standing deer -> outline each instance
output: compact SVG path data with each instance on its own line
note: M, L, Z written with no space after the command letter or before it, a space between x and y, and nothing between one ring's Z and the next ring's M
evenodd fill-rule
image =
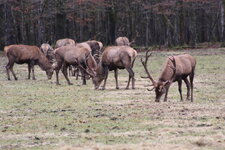
M130 81L132 78L132 89L136 88L135 87L135 83L133 67L134 62L137 55L137 51L132 48L128 46L110 46L112 47L107 47L102 54L102 57L98 65L96 72L96 74L93 79L93 83L95 87L95 89L98 89L102 81L104 80L104 83L102 88L104 91L106 83L106 82L108 75L108 71L110 71L114 70L114 74L116 82L116 89L119 89L118 82L118 69L125 69L127 70L129 74L129 78L126 89L130 88L129 87Z
M28 65L28 79L30 79L30 74L32 69L33 76L33 80L35 80L34 69L34 65L39 65L42 70L45 70L47 75L48 79L51 79L53 72L53 68L49 61L46 57L41 51L38 47L34 46L24 45L12 45L4 47L4 50L7 56L9 61L6 67L8 79L9 81L10 79L9 69L11 71L13 75L15 80L17 80L17 78L13 70L14 63L20 64L27 63Z
M143 65L149 79L151 80L153 88L151 90L147 90L151 91L155 89L155 93L156 97L154 101L159 102L162 95L165 94L164 102L165 101L167 101L167 97L170 85L174 82L178 81L178 89L180 94L180 98L182 102L183 101L182 92L182 81L183 79L187 87L187 100L190 100L190 88L191 90L191 102L193 102L193 83L196 61L194 57L188 54L179 55L170 57L166 60L164 68L160 76L159 77L158 81L155 81L150 74L147 68L147 66L148 58L152 55L148 53L151 51L147 51L146 54L145 62L142 58L141 61ZM188 81L188 77L189 75L189 79Z

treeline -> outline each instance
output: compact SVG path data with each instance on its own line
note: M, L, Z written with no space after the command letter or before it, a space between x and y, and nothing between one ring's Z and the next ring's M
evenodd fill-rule
M102 41L105 45L114 44L115 38L119 36L127 36L130 40L134 40L136 45L141 46L163 45L169 47L179 45L186 45L195 46L197 43L206 42L224 41L224 0L6 0L0 2L0 41L1 45L7 45L16 43L31 44L39 45L44 42L48 42L53 45L57 39L66 38L71 38L78 42L93 39Z

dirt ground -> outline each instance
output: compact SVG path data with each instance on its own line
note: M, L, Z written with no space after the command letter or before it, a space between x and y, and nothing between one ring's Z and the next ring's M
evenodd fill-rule
M146 90L150 83L148 79L142 79L140 75L146 75L140 61L140 57L145 53L139 53L134 69L136 78L136 90L125 90L128 77L126 71L119 71L120 90L116 90L113 73L110 73L105 90L94 90L92 82L89 80L86 86L81 85L81 81L71 77L70 78L74 85L68 86L62 74L60 76L60 81L62 85L58 86L55 83L55 75L52 80L48 80L45 74L37 65L35 69L37 81L27 80L27 65L15 65L15 71L18 76L18 81L7 81L4 67L8 60L2 54L0 61L0 149L37 149L80 150L87 149L96 150L100 149L107 150L134 150L138 149L165 150L188 150L192 149L199 150L206 149L221 150L225 150L225 49L195 49L197 50L174 51L167 51L153 52L153 56L149 59L149 69L156 80L160 73L164 61L167 56L188 53L196 57L197 61L196 75L194 81L194 102L187 101L181 102L177 88L177 82L171 86L168 97L168 102L162 102L158 103L154 102L154 91L150 92ZM183 95L184 99L186 95L186 87L183 83Z

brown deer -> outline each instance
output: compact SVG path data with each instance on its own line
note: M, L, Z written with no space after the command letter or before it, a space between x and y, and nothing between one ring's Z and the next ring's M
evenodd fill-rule
M53 69L52 66L49 61L46 57L41 51L38 47L34 46L22 45L12 45L4 47L4 50L9 61L6 67L8 79L9 81L10 79L9 69L11 71L13 75L15 80L17 80L17 78L13 70L14 63L20 64L27 63L28 65L28 79L30 79L30 74L32 69L33 76L33 80L35 80L34 69L34 65L39 65L42 70L46 71L46 72L48 79L51 79L53 73Z
M103 51L101 60L100 61L97 68L96 73L96 74L93 79L93 83L95 87L95 89L98 89L102 81L104 80L104 83L102 88L104 91L106 83L106 82L108 75L108 71L110 71L114 70L114 74L116 82L116 89L119 89L118 82L118 69L125 69L127 70L129 74L129 78L128 83L126 89L130 88L129 87L130 81L132 78L132 89L136 88L135 87L135 83L133 67L135 59L137 55L137 51L132 48L128 46L110 46L112 47L108 47Z
M94 76L97 65L91 53L88 49L84 47L80 47L71 45L67 45L56 49L55 52L55 56L57 64L55 68L56 74L56 84L60 85L59 84L59 80L58 75L60 69L62 69L62 72L67 81L69 85L72 85L68 77L67 70L67 68L71 65L79 68L81 71L83 81L83 85L87 84L86 83L85 73L90 74L88 75Z
M167 97L170 85L174 82L178 81L178 88L180 95L181 101L183 101L182 92L182 81L183 79L187 87L187 100L189 100L190 98L190 90L191 88L191 102L193 102L193 83L196 61L194 57L188 54L179 55L170 57L166 60L164 68L160 76L159 77L158 81L155 81L150 74L147 68L147 65L148 59L151 55L150 51L146 51L145 62L142 58L141 61L143 65L149 79L151 80L153 88L151 90L147 90L151 91L155 89L155 93L156 97L154 101L159 102L162 95L165 94L164 102L165 101L167 101ZM189 76L190 81L189 83L188 77Z

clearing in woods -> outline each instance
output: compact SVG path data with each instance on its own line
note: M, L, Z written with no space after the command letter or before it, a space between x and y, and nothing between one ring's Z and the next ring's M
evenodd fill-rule
M181 102L177 88L177 82L171 86L168 96L168 102L154 103L154 92L150 92L146 90L147 86L151 83L148 79L141 79L140 76L145 74L144 70L140 61L140 57L145 53L139 53L134 69L136 78L136 90L125 90L128 77L126 71L119 71L120 90L115 90L115 84L113 73L110 73L107 83L105 91L98 90L94 90L91 80L87 80L88 86L81 86L81 80L76 81L74 77L70 77L74 85L68 86L65 79L60 72L60 86L55 85L55 73L52 80L47 80L45 72L41 71L39 67L35 67L36 76L37 80L27 80L27 65L15 65L14 70L18 76L18 80L7 81L5 67L7 60L2 53L0 60L0 149L91 149L180 149L206 149L225 150L225 144L225 49L203 49L199 50L195 50L160 52L154 52L149 61L149 69L156 80L159 75L164 61L167 56L185 53L189 53L197 58L196 75L194 81L194 103L188 102ZM183 83L183 96L186 97L186 87Z

